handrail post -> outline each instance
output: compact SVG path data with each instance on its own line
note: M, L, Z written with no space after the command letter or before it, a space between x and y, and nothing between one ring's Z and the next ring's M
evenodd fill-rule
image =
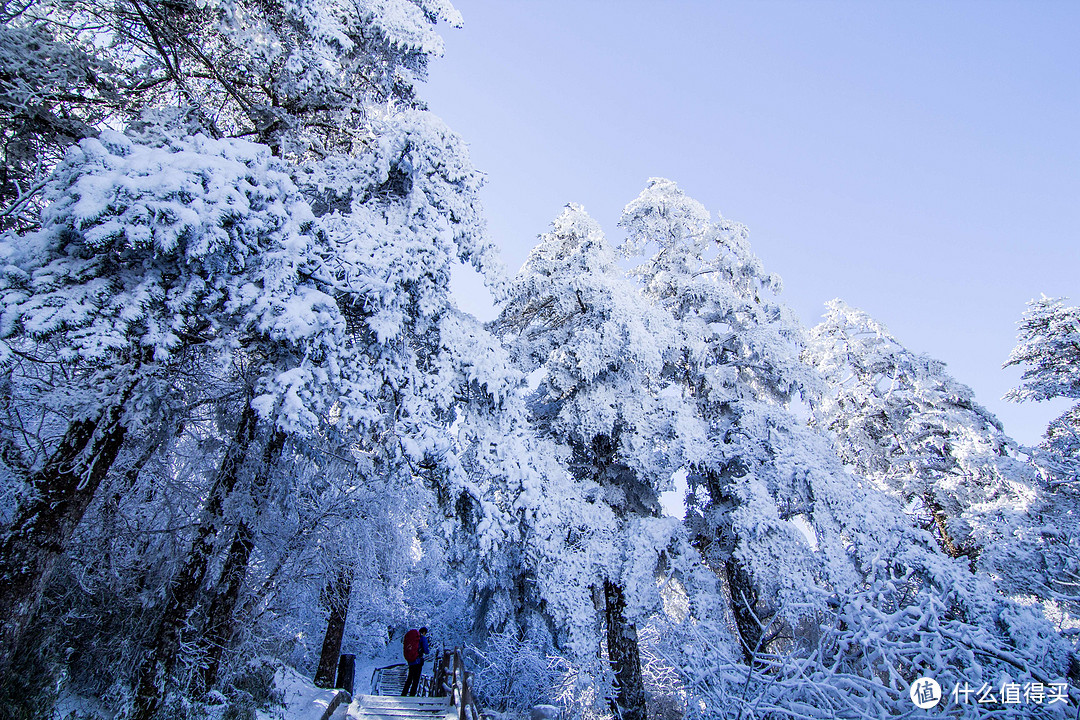
M449 651L444 649L441 657L439 661L438 676L436 691L440 697L448 697L447 676L447 672L449 664Z
M459 716L459 720L467 720L465 709L465 675L463 661L460 648L455 648L455 677L457 688Z
M472 680L472 673L463 670L463 691L461 720L481 720L476 717L468 718L465 709L474 707L474 701L471 688Z
M462 672L462 661L459 648L455 648L454 655L454 673L453 677L454 695L454 704L458 706L459 710L459 720L462 720L460 710L462 702L462 690L461 686Z

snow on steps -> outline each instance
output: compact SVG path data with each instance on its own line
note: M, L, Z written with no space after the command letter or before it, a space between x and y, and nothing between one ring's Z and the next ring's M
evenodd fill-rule
M414 697L358 695L353 699L345 690L317 688L310 679L292 668L281 666L274 677L275 688L282 694L284 708L257 712L258 720L457 720L458 713L447 697Z
M456 713L456 709L451 705L447 697L415 697L372 695L359 695L350 708L350 712L358 716L386 715L398 717L411 717L420 720L430 720L434 718L440 718L447 713Z
M451 705L447 697L408 697L376 695L360 695L347 707L347 715L350 720L457 720L457 709Z

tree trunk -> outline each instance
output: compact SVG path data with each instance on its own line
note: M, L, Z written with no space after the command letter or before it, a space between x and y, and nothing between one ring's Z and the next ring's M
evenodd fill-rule
M350 599L353 576L352 564L340 570L336 578L330 581L326 587L323 594L329 613L328 623L325 635L318 667L314 680L315 685L325 688L334 688L336 679L336 675Z
M239 479L241 469L254 438L257 421L256 414L250 403L251 397L246 395L243 410L234 438L221 462L200 520L196 535L184 565L171 582L164 611L158 622L154 643L139 669L132 720L151 720L160 706L180 649L181 632L190 613L194 608L212 556L216 537L222 524L224 505Z
M57 448L40 469L31 476L33 499L20 509L8 535L0 546L0 675L8 669L26 628L39 606L45 587L57 560L65 551L73 533L123 444L126 429L122 423L124 406L134 387L133 381L127 386L119 402L103 409L95 418L71 423Z
M210 607L205 634L208 650L207 664L202 673L202 685L205 692L213 689L218 677L222 655L235 627L235 618L241 590L247 578L250 557L254 547L254 531L246 521L241 520L232 540ZM278 430L264 449L260 476L254 482L253 501L255 505L254 515L258 516L260 509L261 493L267 483L270 473L277 462L284 444L285 434Z
M757 614L758 596L748 573L738 561L733 558L723 564L724 575L730 591L732 610L744 658L748 665L753 663L755 655L760 651L764 630L764 624Z
M702 477L709 493L711 508L714 512L720 511L712 522L709 536L698 537L697 546L707 555L713 544L718 545L711 563L706 556L706 562L723 580L727 588L730 609L742 655L747 664L752 664L757 653L761 651L765 628L771 616L764 618L759 595L749 571L736 557L735 552L739 539L730 518L732 513L741 503L729 490L732 482L746 474L746 469L741 460L730 461L719 471L707 471Z
M923 501L932 514L936 538L943 552L952 558L959 558L964 556L968 557L969 567L972 573L976 572L978 556L980 548L972 544L964 544L957 542L948 529L948 517L943 507L929 491L923 494Z
M207 664L202 673L202 686L204 691L210 691L216 682L220 668L220 663L224 648L232 634L234 613L243 584L246 579L248 564L254 545L254 533L246 522L242 522L234 535L219 581L218 590L211 603L205 637L208 647Z
M618 720L647 720L646 697L642 676L636 626L627 622L625 615L625 597L622 587L605 580L606 617L609 661L615 675L618 687L618 693L612 705L612 711Z

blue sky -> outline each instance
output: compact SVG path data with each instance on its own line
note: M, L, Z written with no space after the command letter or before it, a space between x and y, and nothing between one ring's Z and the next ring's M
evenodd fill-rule
M817 323L826 301L837 296L877 317L910 349L940 358L1022 442L1036 442L1048 421L1068 403L1017 406L998 399L1019 380L1019 371L1000 369L1015 341L1015 326L1028 300L1043 294L1080 299L1080 15L1079 2L780 2L697 2L454 0L466 20L464 29L443 28L447 56L434 63L423 97L468 142L474 163L488 177L483 196L491 234L512 273L566 202L581 202L616 242L618 214L652 176L669 177L712 211L748 225L754 250L785 282L783 297L809 326ZM485 318L490 304L469 283L461 283L461 305Z

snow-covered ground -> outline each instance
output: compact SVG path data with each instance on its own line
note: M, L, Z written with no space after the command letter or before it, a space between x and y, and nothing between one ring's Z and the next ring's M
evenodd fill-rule
M283 693L284 708L275 708L269 711L257 711L258 720L321 720L340 691L316 687L311 679L288 666L281 666L274 678L276 687Z

